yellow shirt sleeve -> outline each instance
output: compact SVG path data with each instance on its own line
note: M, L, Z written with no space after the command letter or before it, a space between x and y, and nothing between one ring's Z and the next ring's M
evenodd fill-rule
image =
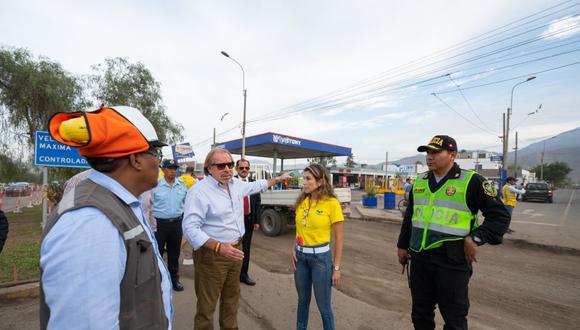
M344 217L343 215L342 208L339 201L335 198L332 198L330 204L330 218L331 224L338 222L344 221Z

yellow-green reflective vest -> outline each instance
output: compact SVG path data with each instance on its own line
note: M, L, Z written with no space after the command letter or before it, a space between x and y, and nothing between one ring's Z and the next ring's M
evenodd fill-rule
M503 195L502 201L504 204L510 206L515 207L517 203L517 193L509 191L510 184L508 183L507 183L503 186L502 191L502 197Z
M466 191L474 172L462 169L458 178L450 178L435 192L430 191L427 175L418 176L413 186L413 208L412 227L410 243L410 249L416 252L440 247L446 241L461 240L470 233L472 224L477 227L477 214L472 214L466 202Z

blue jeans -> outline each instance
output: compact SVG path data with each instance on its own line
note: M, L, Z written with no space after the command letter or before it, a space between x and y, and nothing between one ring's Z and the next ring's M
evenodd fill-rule
M312 292L314 286L314 293L317 305L320 312L324 330L334 330L334 319L331 304L332 278L332 258L331 251L318 254L309 254L296 251L297 263L294 275L295 283L298 295L297 320L297 329L307 329L309 314L309 308Z
M504 205L508 212L509 212L510 216L512 216L513 211L514 207L513 206L505 205Z

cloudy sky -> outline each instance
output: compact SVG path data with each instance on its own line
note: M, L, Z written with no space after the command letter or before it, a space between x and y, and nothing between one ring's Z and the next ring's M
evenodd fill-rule
M186 128L186 140L193 144L199 162L210 148L213 127L218 127L218 142L239 138L242 118L242 77L240 67L220 54L223 49L243 65L246 72L248 136L270 131L351 147L357 162L376 163L384 160L386 150L392 160L415 154L417 145L427 142L435 134L447 134L456 137L460 148L501 150L502 114L510 104L510 92L513 86L531 76L538 77L515 88L511 126L520 133L520 147L580 126L580 1L519 0L357 1L219 1L66 1L0 0L0 46L22 47L57 62L73 74L91 74L91 67L110 57L126 57L132 62L142 62L160 83L168 115Z

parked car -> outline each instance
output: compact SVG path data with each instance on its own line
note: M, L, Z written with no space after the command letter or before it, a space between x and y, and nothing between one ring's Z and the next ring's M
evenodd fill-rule
M553 203L553 190L547 183L543 182L538 182L534 183L530 183L526 184L525 188L525 192L522 197L522 201L535 200L541 201L549 203Z
M4 193L5 196L8 197L29 196L31 194L32 188L30 184L25 182L16 182L18 183L13 183L6 186Z

